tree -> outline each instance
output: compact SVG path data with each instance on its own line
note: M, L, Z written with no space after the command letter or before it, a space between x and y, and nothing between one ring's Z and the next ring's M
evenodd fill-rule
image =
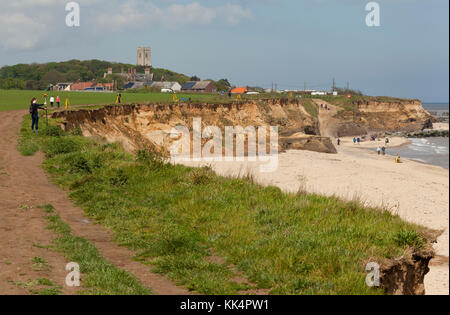
M216 82L215 83L216 87L218 91L229 91L231 89L231 85L228 80L229 79L222 79Z
M58 71L53 69L54 70L51 70L44 75L41 80L52 84L56 84L60 82L64 82L66 80L66 76L62 73Z

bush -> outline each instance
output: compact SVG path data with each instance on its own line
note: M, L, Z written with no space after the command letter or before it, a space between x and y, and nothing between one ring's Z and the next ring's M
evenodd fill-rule
M76 136L83 136L82 130L78 127L76 128L75 128L69 131L69 135Z
M116 186L123 186L127 184L129 179L129 176L121 169L117 169L116 171L115 169L115 174L110 177L109 180L111 185Z
M47 157L53 157L59 154L64 154L71 153L77 151L81 148L81 143L76 141L71 138L62 137L58 138L51 138L46 141L43 149Z
M206 167L205 167L198 169L194 169L192 172L192 183L195 185L206 185L214 181L215 177L215 175L210 168Z
M153 151L149 150L139 150L136 154L136 161L141 163L145 163L146 164L152 168L159 168L164 166L164 161L163 157L159 154Z
M70 172L73 173L92 173L91 166L90 168L89 161L82 155L75 155L71 161L70 164Z
M425 243L424 239L417 233L418 232L412 231L403 230L396 233L393 238L394 242L399 246L404 247L409 247L422 248Z
M61 128L57 126L50 125L45 128L47 129L44 129L44 135L54 137L60 137L64 135L65 133Z
M21 154L25 156L33 156L39 149L39 148L38 144L35 143L33 139L25 139L23 138L19 140L18 149Z

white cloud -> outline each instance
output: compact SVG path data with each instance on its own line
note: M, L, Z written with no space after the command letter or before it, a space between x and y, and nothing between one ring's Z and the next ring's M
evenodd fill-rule
M0 48L7 50L27 50L36 46L43 38L46 33L47 29L46 25L37 18L33 18L17 11L9 14L0 14Z
M252 11L231 0L221 4L215 1L215 5L205 1L191 1L187 3L179 4L181 0L33 0L0 0L0 50L29 50L35 48L39 43L59 37L66 32L73 31L65 26L65 7L68 2L73 1L78 2L81 7L81 33L86 30L104 32L104 31L131 30L146 26L153 26L158 25L168 28L174 28L192 25L209 25L215 23L220 23L224 25L235 25L244 20L253 19Z
M133 1L126 1L128 2L115 9L111 12L105 12L97 17L97 25L103 28L112 29L131 29L141 27L145 25L162 25L166 27L177 27L187 25L208 25L217 22L229 25L234 25L244 20L253 18L251 11L237 4L229 4L213 7L207 7L197 2L193 2L189 4L173 4L166 7L158 7L153 2Z

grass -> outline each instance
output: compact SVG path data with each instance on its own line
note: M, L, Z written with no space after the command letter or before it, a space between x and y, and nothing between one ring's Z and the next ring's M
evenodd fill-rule
M77 136L65 134L50 137L44 132L33 136L27 128L22 128L22 138L31 137L47 156L44 166L55 182L70 191L70 197L93 219L114 231L114 241L137 252L136 259L153 267L154 271L167 275L177 283L197 292L208 294L235 294L252 286L269 289L272 294L384 294L383 290L365 286L365 264L370 261L382 262L383 260L401 256L409 246L421 247L424 243L421 228L403 221L397 216L381 209L365 208L358 203L306 193L287 194L275 187L263 187L254 183L250 179L226 178L218 176L208 168L198 169L175 165L166 164L152 154L140 152L136 157L126 152L117 144L102 144ZM60 247L69 253L82 247L83 256L70 257L77 261L91 251L84 242L69 236L64 236ZM57 217L50 217L53 225L63 236L68 234L68 227L62 224ZM95 261L84 266L84 272L101 269L103 263ZM231 265L244 275L248 283L237 282L234 270ZM213 255L218 255L227 262L222 263L209 259ZM30 123L26 116L24 124Z
M317 118L319 113L318 107L313 101L309 99L306 99L302 101L302 103L306 111L313 117Z
M122 270L117 268L102 257L96 248L84 238L72 235L70 227L65 223L61 219L54 211L52 205L46 205L41 207L44 212L48 214L46 218L49 224L48 228L58 234L58 238L54 239L54 244L57 250L63 252L70 261L77 262L80 266L80 271L83 275L82 281L82 285L85 289L79 292L80 294L93 295L145 295L150 294L150 291L142 286L135 277ZM50 285L42 283L46 281L41 280L41 285ZM52 290L48 290L47 294L52 294Z
M63 108L66 97L69 98L71 105L107 105L114 104L116 99L116 93L88 92L51 92L28 90L0 90L0 111L24 109L28 109L30 105L30 100L34 97L38 97L38 102L43 103L44 101L43 95L48 93L48 99L52 96L60 96L61 100L61 105ZM153 103L157 102L168 103L173 102L173 95L168 93L160 93L156 92L146 93L136 93L122 92L122 103ZM177 93L177 97L179 101L184 97L186 101L190 98L192 102L203 102L228 103L236 100L236 95L230 98L226 95L222 96L218 94L188 93ZM272 95L247 96L242 99L258 99L272 97ZM49 101L47 100L48 106L50 106Z

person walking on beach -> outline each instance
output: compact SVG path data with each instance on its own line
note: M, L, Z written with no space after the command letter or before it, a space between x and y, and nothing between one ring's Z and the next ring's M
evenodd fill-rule
M337 145L340 146L341 142L341 140L339 139L337 139Z
M353 143L356 144L357 140L355 136L353 139Z
M381 150L382 152L383 157L386 153L386 147L383 146Z
M381 152L382 150L380 146L379 147L378 145L377 150L378 155L381 155Z
M61 101L59 96L57 96L56 99L57 108L59 109L60 107L60 101Z
M37 99L35 98L31 99L30 112L32 119L32 123L31 128L33 133L38 133L39 114L39 110L45 110L44 104L37 104Z
M357 141L358 145L360 145L361 140L358 136Z

